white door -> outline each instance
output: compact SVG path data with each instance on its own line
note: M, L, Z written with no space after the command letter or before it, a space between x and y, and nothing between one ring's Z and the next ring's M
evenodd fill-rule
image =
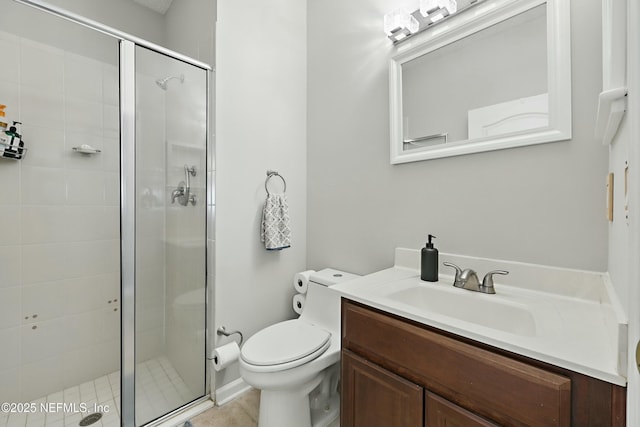
M628 105L627 118L630 122L631 135L629 148L629 259L629 358L628 379L627 426L640 426L640 377L636 357L636 346L640 340L640 95L640 1L627 1L628 19L627 23L628 35L627 57L628 61Z
M472 139L497 135L503 135L508 133L543 128L549 126L549 110L548 93L542 94L486 106L474 109L468 111L468 139Z

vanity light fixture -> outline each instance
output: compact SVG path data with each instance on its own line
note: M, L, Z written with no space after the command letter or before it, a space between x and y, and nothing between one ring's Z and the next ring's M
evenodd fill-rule
M384 29L389 39L395 42L399 41L418 31L419 27L419 23L416 18L404 9L399 8L389 13L384 16Z
M469 8L485 1L486 0L420 0L419 4L419 8L411 12L405 9L397 9L389 13L384 16L384 29L389 39L396 44L441 22ZM457 5L460 1L460 7Z
M452 14L456 13L457 9L457 4L456 0L420 0L420 14L434 23Z

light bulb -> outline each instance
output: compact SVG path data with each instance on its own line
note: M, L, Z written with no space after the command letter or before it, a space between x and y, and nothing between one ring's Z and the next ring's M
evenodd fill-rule
M422 16L430 19L433 23L457 11L457 4L456 0L420 0L420 12Z
M384 16L384 30L388 37L393 40L396 41L406 37L411 34L417 32L419 28L419 24L415 17L408 12L402 9L397 9Z

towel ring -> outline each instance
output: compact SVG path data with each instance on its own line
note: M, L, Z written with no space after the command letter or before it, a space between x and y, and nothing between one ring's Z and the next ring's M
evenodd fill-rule
M287 192L286 191L287 184L286 181L277 171L269 170L265 173L267 173L267 177L265 181L265 190L268 196L269 195L270 195L267 185L270 179L274 177L275 176L279 177L282 181L284 186L283 192Z

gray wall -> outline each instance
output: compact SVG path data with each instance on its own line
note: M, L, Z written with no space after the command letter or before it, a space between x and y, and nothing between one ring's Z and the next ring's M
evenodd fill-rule
M291 298L295 292L292 283L294 272L306 270L306 219L307 215L306 150L306 3L298 0L218 0L216 64L216 148L215 303L215 325L243 331L245 339L264 327L293 316ZM262 208L266 195L264 185L267 169L278 170L286 180L291 219L292 237L291 248L280 251L266 251L259 239L259 226ZM237 363L216 374L215 383L218 387L238 378ZM218 337L214 345L221 345L234 339ZM281 188L276 181L271 188Z
M177 0L172 2L171 6L165 15L166 46L170 49L209 64L213 66L215 59L215 36L216 0Z
M138 4L130 0L47 0L47 3L51 4L120 30L162 46L165 45L164 19L162 15Z
M51 4L148 41L209 64L214 64L214 25L216 18L216 0L175 0L164 15L142 6L132 0L46 0ZM47 38L55 37L50 28L43 26L47 31ZM14 3L10 0L2 0L2 3ZM79 46L86 45L82 39L80 39ZM65 40L66 49L70 41Z
M437 248L446 252L599 271L607 269L607 223L604 216L604 178L607 172L608 152L593 138L597 96L601 88L601 61L600 2L596 0L573 1L571 17L572 41L573 137L570 141L392 166L389 162L388 58L397 51L382 31L382 15L400 5L396 0L371 0L354 3L337 0L308 0L308 268L330 266L365 274L391 265L395 246L420 248L429 232L435 234Z

